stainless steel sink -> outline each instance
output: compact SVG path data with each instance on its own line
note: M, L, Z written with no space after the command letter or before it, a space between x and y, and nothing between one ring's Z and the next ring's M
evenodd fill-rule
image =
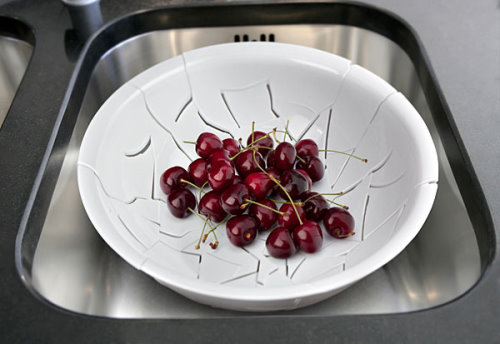
M32 53L33 47L32 45L25 41L17 38L9 37L0 35L0 128L1 128L16 92L25 72Z
M431 131L438 152L440 164L440 180L436 202L426 223L416 238L398 257L377 271L340 294L319 304L295 311L279 312L286 315L318 315L402 313L439 306L462 295L476 283L485 269L485 263L474 226L464 203L461 191L466 185L457 186L435 119L437 114L432 112L412 61L402 48L391 40L373 31L352 26L336 24L291 24L281 25L228 26L196 28L180 28L147 32L124 40L120 40L99 59L92 73L80 83L84 88L75 87L72 97L85 90L84 99L68 107L67 114L70 132L58 132L61 143L52 151L51 161L42 181L41 190L45 193L36 202L26 229L27 234L24 240L22 276L29 288L43 300L63 309L90 315L123 318L203 318L247 315L243 313L215 309L197 304L169 290L127 264L105 244L93 227L85 212L80 199L76 180L76 163L81 141L88 124L100 106L112 92L138 73L159 62L188 50L213 44L247 40L270 40L304 45L321 49L343 56L379 75L403 93L419 111Z

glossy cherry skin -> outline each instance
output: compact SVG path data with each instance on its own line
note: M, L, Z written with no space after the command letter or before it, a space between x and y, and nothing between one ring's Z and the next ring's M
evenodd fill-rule
M310 156L316 156L316 158L319 154L318 146L317 145L313 140L309 139L303 139L296 143L295 146L296 151L297 155L303 158Z
M257 234L258 225L256 219L248 215L240 215L232 218L227 222L226 226L226 230L228 237L232 244L236 246L241 247L245 246L253 242Z
M204 195L201 199L198 206L199 212L204 215L208 218L215 222L221 222L225 218L227 214L224 210L221 205L220 198L221 194L214 190L211 190Z
M200 158L195 160L189 165L188 170L191 181L198 186L202 186L204 183L208 181L208 177L207 164L206 160Z
M325 172L324 165L318 157L312 156L308 156L304 158L305 163L298 161L296 165L296 169L301 169L307 172L313 182L320 181L323 177Z
M299 199L303 193L305 193L308 189L308 183L305 177L301 173L294 170L286 170L281 174L280 179L280 183L288 193L293 200ZM279 188L280 195L283 199L288 200L288 198L283 189Z
M189 209L195 209L196 205L196 201L195 197L192 192L186 189L182 188L178 188L173 190L169 195L167 200L167 204L170 211L174 216L180 218L184 218L190 215L191 213Z
M324 225L326 230L329 234L335 238L339 239L343 239L350 236L354 235L354 232L353 232L355 224L354 219L350 213L346 210L342 208L337 207L333 207L327 211L323 220Z
M229 155L232 157L240 151L240 145L238 141L234 139L230 138L227 138L222 141L223 147L227 152L228 150Z
M218 161L211 165L208 171L208 181L210 186L216 191L220 192L227 188L228 186L232 185L235 174L234 168L230 163L223 161Z
M210 155L207 159L207 165L208 169L209 169L211 165L219 161L222 161L230 163L232 165L230 158L229 152L224 149L219 149L210 154Z
M267 230L273 226L276 222L278 215L277 213L271 210L256 204L251 204L249 208L249 214L257 220L259 227L259 231L263 231ZM258 202L270 208L277 210L275 203L269 200L262 200Z
M219 149L222 149L223 147L221 140L214 134L206 132L201 134L200 135L196 142L195 150L198 155L203 158L207 158L214 152Z
M283 215L278 215L278 222L280 226L288 228L290 230L292 230L300 224L299 220L292 205L290 204L283 204L279 210L285 214ZM306 220L306 215L304 209L298 205L295 205L300 218L302 221Z
M306 217L308 220L312 220L317 222L322 220L325 216L326 213L329 208L329 204L324 198L324 197L314 192L306 192L302 197L302 201L306 201L303 207L306 213Z
M182 178L183 179L189 181L190 179L188 172L183 168L179 166L175 166L166 170L162 175L160 179L160 186L163 192L168 196L174 189L181 188L187 188L187 183L180 182Z
M280 179L281 174L276 168L272 167L268 167L266 170L266 172L273 176L275 179L279 181Z
M234 179L233 180L233 184L243 184L243 180L239 175L235 175Z
M278 181L280 180L280 173L276 168L272 167L268 167L266 170L267 173L271 175ZM272 190L271 196L276 195L278 192L279 186L274 182L273 188L273 192Z
M297 247L304 251L308 253L313 253L317 251L321 248L323 241L323 237L321 227L314 221L307 220L301 225L297 227L293 230L293 235L294 241Z
M282 172L288 170L292 168L295 162L296 156L296 152L294 146L290 143L286 142L282 142L276 147L274 160L275 159L274 165L278 170Z
M270 255L276 258L281 258L283 259L291 257L296 251L295 244L290 232L287 228L283 227L277 227L270 233L266 240L266 248Z
M268 156L267 155L271 150L267 148L272 148L274 144L273 140L268 136L268 137L262 139L261 138L267 135L266 133L259 131L254 131L253 136L253 140L252 138L252 134L250 134L247 140L247 145L249 145L253 142L259 139L261 139L261 140L256 143L255 146L259 147L258 152L264 157ZM266 148L260 148L261 147L268 147Z
M310 177L306 171L297 168L296 171L300 173L306 178L308 187L307 190L308 191L310 191L312 187L312 181Z
M245 210L245 208L242 209L241 206L245 203L247 199L250 199L250 193L248 187L244 184L234 184L225 189L221 194L221 205L225 212L233 215L237 215L242 214Z
M244 178L251 173L254 172L260 171L253 157L254 150L250 149L238 155L235 159L235 166L238 173L242 178ZM260 153L256 152L255 155L255 159L262 168L265 168L265 161Z
M244 181L248 188L254 200L261 200L267 198L272 192L275 184L265 173L261 172L253 172L246 177Z
M267 161L267 166L270 167L274 167L275 163L275 155L276 151L274 150L273 150L268 153L266 161Z

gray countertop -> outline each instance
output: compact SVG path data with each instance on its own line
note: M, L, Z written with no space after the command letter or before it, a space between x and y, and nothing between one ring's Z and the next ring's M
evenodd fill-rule
M0 204L0 216L1 220L0 249L3 261L0 265L0 340L7 343L104 342L144 342L189 341L198 342L217 341L222 343L263 341L312 343L328 342L365 343L398 342L497 342L500 337L500 272L498 258L494 259L476 287L459 300L430 310L413 313L378 316L355 316L308 318L291 318L277 317L242 319L182 320L121 320L92 318L54 309L33 297L19 280L14 263L15 238L40 165L75 65L71 61L53 67L49 51L63 51L60 29L70 27L68 13L58 1L0 0L0 15L18 17L33 27L37 38L32 62L28 68L41 71L30 80L41 79L40 94L26 94L27 85L20 84L24 95L15 99L13 108L0 132L0 189L4 197ZM427 0L423 1L375 0L355 2L379 7L399 17L413 28L422 43L465 148L484 193L494 225L500 223L500 184L496 181L500 167L500 136L497 132L500 128L500 3L496 0L466 1ZM217 1L101 0L104 22L132 12L168 6L188 6L227 2ZM18 137L18 132L27 135L24 145L32 148L30 154L21 158L15 155L21 144L6 145ZM30 128L23 128L22 118L34 108L39 115L31 120ZM239 4L248 1L232 1ZM496 250L500 248L497 239Z

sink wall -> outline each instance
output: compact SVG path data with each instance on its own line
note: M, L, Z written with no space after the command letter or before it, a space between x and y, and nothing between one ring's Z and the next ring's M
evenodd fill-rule
M71 138L58 152L62 163L61 173L54 175L57 180L36 247L31 268L32 286L41 297L65 309L85 314L124 318L187 318L233 316L239 313L214 309L194 303L161 286L147 276L129 266L101 240L86 215L80 200L76 183L76 161L81 140L88 124L99 107L113 91L135 75L155 64L184 51L207 45L242 40L269 40L306 45L335 53L348 58L379 75L403 93L413 103L428 125L437 148L440 162L440 183L434 208L419 235L396 259L339 295L314 306L280 314L301 315L315 315L401 313L437 306L456 298L473 286L482 273L480 253L472 223L469 217L453 174L431 111L411 60L399 46L387 38L371 31L344 25L271 25L168 30L156 31L133 37L113 47L98 62L88 82Z
M16 27L25 25L10 18L0 17L0 129L6 117L13 99L26 70L33 50L33 45L24 40L13 31Z

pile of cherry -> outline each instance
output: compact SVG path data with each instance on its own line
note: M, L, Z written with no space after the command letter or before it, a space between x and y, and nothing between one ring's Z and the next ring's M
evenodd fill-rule
M221 140L213 133L202 133L195 142L196 152L200 157L189 165L188 170L178 166L169 168L162 174L160 184L163 191L168 196L167 205L173 215L181 219L194 213L204 220L205 224L196 248L212 234L216 240L209 245L215 249L218 244L215 229L222 223L226 223L226 231L229 239L234 245L242 247L253 242L259 231L266 231L272 229L266 240L266 247L270 255L277 258L288 258L299 249L309 253L317 252L321 247L323 240L322 230L318 222L322 221L328 234L339 239L353 235L354 220L345 207L329 207L329 203L336 203L322 196L339 194L319 194L312 191L312 184L322 179L324 175L324 165L320 159L318 146L313 140L307 139L300 140L294 145L286 141L287 133L286 129L283 142L278 142L275 129L269 133L253 130L247 141L247 146L243 147L240 140L229 138ZM188 186L198 189L200 200L196 211L196 197ZM207 233L203 233L207 225L211 228ZM209 192L204 188L208 185L212 187ZM278 144L274 150L274 141L273 136ZM214 227L208 221L219 224ZM275 200L279 194L282 200ZM274 228L276 221L279 225Z

